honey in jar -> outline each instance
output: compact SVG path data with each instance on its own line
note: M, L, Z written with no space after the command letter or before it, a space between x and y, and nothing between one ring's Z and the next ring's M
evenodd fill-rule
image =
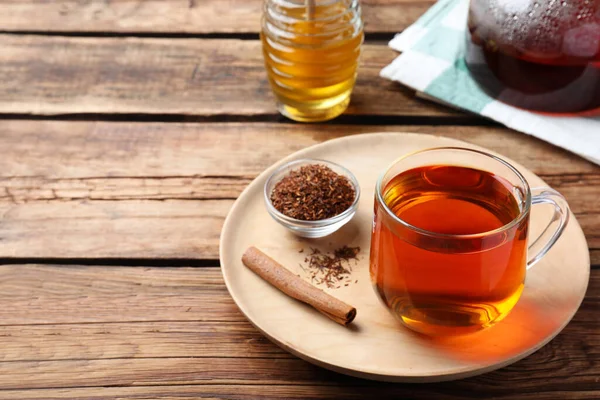
M343 113L348 106L356 78L361 45L363 41L363 27L358 0L315 0L311 2L287 0L266 0L262 24L261 37L264 59L270 85L277 99L279 112L295 121L314 122L332 119Z

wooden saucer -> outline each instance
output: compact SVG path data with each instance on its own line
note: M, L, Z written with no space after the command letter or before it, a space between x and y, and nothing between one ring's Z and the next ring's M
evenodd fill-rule
M373 197L376 178L397 158L409 152L431 147L454 146L481 148L461 141L435 136L405 133L373 133L332 140L300 151L281 161L264 172L247 187L231 209L221 235L220 260L225 281L232 297L246 317L268 338L286 350L314 364L339 372L363 378L387 381L438 381L464 378L500 368L527 356L546 344L560 332L575 314L586 292L590 269L589 250L583 233L576 219L572 217L564 234L548 255L528 272L523 296L507 318L492 328L467 336L433 339L415 334L400 324L379 301L370 283L368 258L373 208ZM359 207L354 219L333 235L317 240L299 239L277 224L268 214L263 201L263 186L270 173L284 162L305 157L330 160L346 167L355 174L361 186L362 193ZM310 247L328 250L344 245L361 246L360 261L353 268L351 283L338 289L324 289L333 295L355 306L358 312L355 322L346 328L336 324L313 309L286 296L262 280L242 264L241 257L245 249L253 244L294 272L309 279L299 265ZM551 211L543 207L533 207L530 237L538 234L551 216ZM522 166L504 157L524 174L532 187L546 186L542 180Z

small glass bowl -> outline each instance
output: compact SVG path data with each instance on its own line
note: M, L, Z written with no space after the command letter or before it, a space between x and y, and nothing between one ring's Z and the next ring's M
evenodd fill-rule
M264 187L264 197L267 209L272 218L290 231L298 236L308 238L318 238L326 236L336 231L352 219L356 212L360 196L360 189L359 184L354 175L347 169L335 163L318 159L301 159L289 162L276 169L267 180ZM335 172L348 178L354 189L355 193L355 199L351 206L343 212L333 217L321 220L311 221L300 220L286 216L277 210L273 205L270 199L270 195L275 185L292 170L297 169L308 164L316 164L325 165Z

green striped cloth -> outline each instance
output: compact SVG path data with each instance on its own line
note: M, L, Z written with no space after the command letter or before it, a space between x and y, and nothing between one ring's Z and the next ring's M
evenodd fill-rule
M513 129L526 133L575 153L595 163L600 165L600 117L554 117L528 112L505 104L495 100L483 92L471 77L464 61L464 49L466 22L469 0L440 0L416 22L396 37L388 44L394 49L403 53L381 71L382 77L399 82L420 92L436 101L475 113L499 122Z

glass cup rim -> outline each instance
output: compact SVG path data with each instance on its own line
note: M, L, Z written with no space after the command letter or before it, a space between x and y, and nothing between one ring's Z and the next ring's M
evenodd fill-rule
M430 237L444 239L471 239L482 238L502 233L512 228L521 222L529 213L531 206L531 190L529 185L525 178L515 167L505 160L499 157L481 150L456 146L448 146L444 147L436 147L419 150L408 153L400 157L390 164L388 168L380 175L376 183L375 194L377 202L384 210L386 214L399 224L421 235ZM518 216L506 224L494 230L471 234L448 234L431 231L415 226L400 218L391 210L383 199L382 190L382 184L385 177L393 167L402 161L419 154L436 151L449 151L447 150L468 152L484 156L502 164L510 169L519 179L525 189L525 207L520 212Z

